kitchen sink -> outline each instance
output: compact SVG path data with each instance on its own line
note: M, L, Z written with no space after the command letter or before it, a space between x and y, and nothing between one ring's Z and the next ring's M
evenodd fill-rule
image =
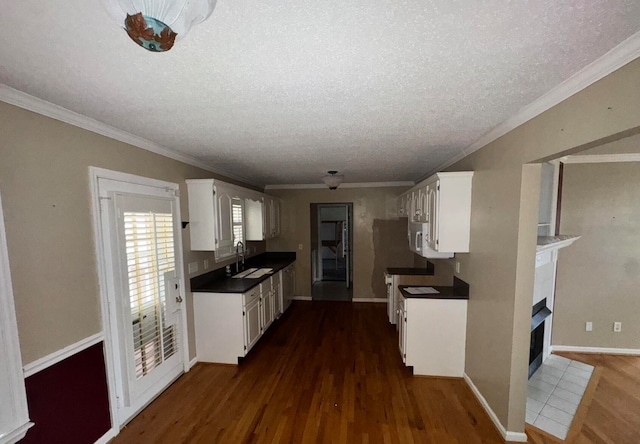
M234 278L243 278L254 279L263 277L265 275L273 273L273 268L250 268L237 274L231 277Z
M248 269L243 271L232 276L232 278L244 278L248 276L250 274L259 269L257 268L250 268Z
M273 268L261 268L256 271L244 277L252 279L259 278L263 277L265 275L270 274L273 272Z

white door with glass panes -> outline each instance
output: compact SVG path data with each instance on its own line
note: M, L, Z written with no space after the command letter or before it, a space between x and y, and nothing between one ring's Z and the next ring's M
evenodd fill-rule
M117 407L116 418L119 425L123 425L152 400L185 370L185 333L182 306L182 256L180 234L179 203L176 190L99 178L98 185L100 199L102 239L104 245L110 319L109 345L115 368Z

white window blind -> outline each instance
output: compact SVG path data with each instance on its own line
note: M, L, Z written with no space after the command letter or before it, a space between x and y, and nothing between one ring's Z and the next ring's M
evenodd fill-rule
M234 241L235 246L238 242L244 242L243 217L243 207L241 199L233 199L232 204L232 218Z
M175 267L175 258L173 232L173 214L124 212L124 221L130 304L133 323L133 336L136 378L141 379L177 351L177 333L172 325L166 326L167 316L165 274L173 274Z

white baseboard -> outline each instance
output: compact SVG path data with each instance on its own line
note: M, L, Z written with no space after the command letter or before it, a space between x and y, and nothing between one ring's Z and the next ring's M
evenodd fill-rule
M104 340L102 332L86 338L48 355L43 357L23 366L23 369L25 378L33 375L84 350Z
M520 432L507 431L500 421L495 413L468 375L465 372L462 376L482 406L485 410L505 441L516 442L527 442L528 440L526 433Z
M589 353L611 354L626 355L640 355L640 349L613 348L597 347L571 346L561 345L551 345L551 352L558 351L566 352Z
M387 298L354 298L353 297L352 302L357 303L363 302L372 303L387 303Z
M189 363L189 367L190 369L194 367L193 366L198 362L198 360L197 356L193 358Z
M119 429L116 427L112 427L111 429L96 441L95 442L94 444L107 444L108 442L119 434Z
M312 297L310 296L294 296L293 295L292 300L309 301L312 301Z

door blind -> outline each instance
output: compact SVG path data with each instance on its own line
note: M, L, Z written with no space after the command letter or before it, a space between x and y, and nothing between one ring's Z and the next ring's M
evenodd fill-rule
M165 274L175 271L175 262L173 220L172 214L145 212L124 212L124 222L130 305L133 325L133 337L136 379L141 379L177 351L177 332L173 325L166 325L167 314Z
M241 201L234 199L232 205L232 218L234 241L235 246L239 241L244 243L243 228L243 207Z

